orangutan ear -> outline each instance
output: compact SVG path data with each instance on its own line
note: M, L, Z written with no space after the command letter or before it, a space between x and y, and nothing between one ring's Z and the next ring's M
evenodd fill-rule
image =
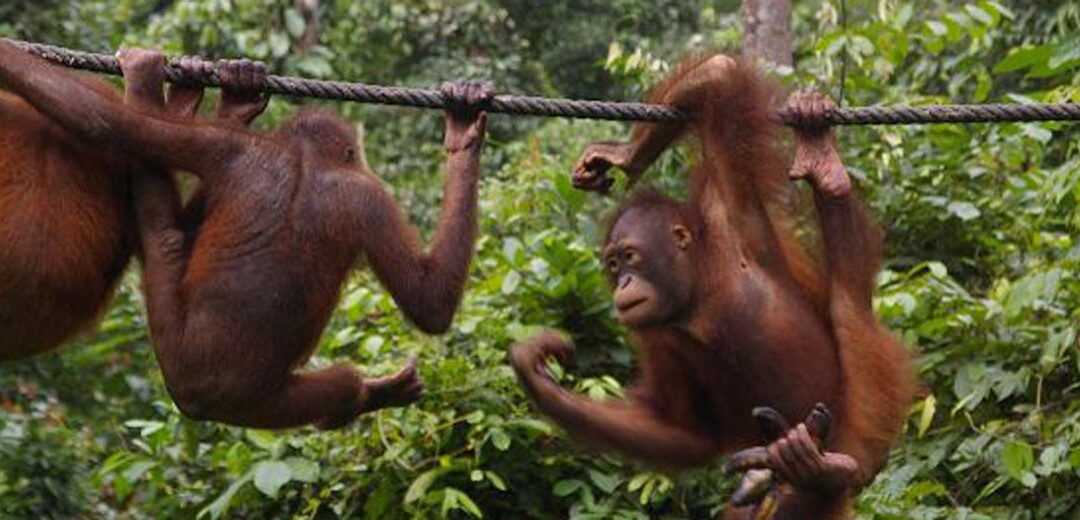
M672 232L674 235L677 247L684 250L688 248L693 241L693 237L689 229L682 225L676 225L672 227Z

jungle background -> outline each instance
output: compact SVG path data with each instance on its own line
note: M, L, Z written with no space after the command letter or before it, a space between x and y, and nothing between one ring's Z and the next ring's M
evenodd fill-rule
M337 432L248 430L185 420L169 400L152 356L134 264L99 329L54 355L0 367L0 518L578 518L708 518L725 505L733 482L718 467L672 476L580 450L530 408L505 361L508 346L543 326L572 334L578 352L562 383L596 397L618 395L633 373L633 354L614 318L597 256L599 221L614 202L576 191L568 184L569 169L585 142L626 136L625 124L493 116L482 176L482 232L465 299L447 336L429 338L410 326L367 272L351 279L312 365L348 360L375 376L395 370L413 353L421 358L427 393L414 407L376 412ZM1075 123L843 128L839 131L843 156L887 233L887 258L875 304L880 316L916 353L923 388L888 467L857 500L859 519L1080 519L1080 279L1080 141ZM323 0L84 0L8 0L0 4L0 35L106 53L124 45L150 46L175 54L260 58L276 73L396 85L431 86L452 78L491 79L502 92L604 99L639 99L649 84L689 50L736 47L742 38L738 1L729 0ZM821 88L849 105L906 103L1080 101L1080 1L995 1L805 0L793 5L794 67L776 70L789 86ZM432 111L329 103L365 129L368 159L424 230L431 230L440 194L441 114ZM678 194L684 190L687 154L674 152L649 173L650 181ZM267 129L309 101L278 97L257 125Z

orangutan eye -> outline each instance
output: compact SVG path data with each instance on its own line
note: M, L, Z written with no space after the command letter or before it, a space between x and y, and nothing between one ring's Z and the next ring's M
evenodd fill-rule
M629 249L623 252L623 260L626 264L631 265L636 265L641 259L640 255L634 250Z
M617 259L611 256L606 262L606 266L608 270L612 273L617 273L619 270L619 263Z

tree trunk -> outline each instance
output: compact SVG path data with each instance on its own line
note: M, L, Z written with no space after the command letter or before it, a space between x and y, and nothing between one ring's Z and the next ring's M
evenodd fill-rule
M319 0L294 0L294 6L301 14L305 21L305 30L298 40L298 49L300 54L307 54L316 44L319 38L320 22L318 14L319 6Z
M791 67L793 62L791 23L791 0L742 0L743 37L743 50L745 58L753 60L761 59L779 65Z

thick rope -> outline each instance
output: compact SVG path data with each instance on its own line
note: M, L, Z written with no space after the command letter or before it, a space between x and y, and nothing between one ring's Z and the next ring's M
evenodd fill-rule
M825 122L830 125L886 125L944 123L973 123L1062 120L1080 120L1080 103L1054 104L1005 104L941 105L838 108L825 115ZM689 120L691 115L674 107L633 102L617 102L544 98L531 96L499 95L493 99L488 111L518 115L660 122ZM445 107L443 96L438 90L307 79L303 78L269 75L264 89L266 93L380 104L440 109ZM8 40L27 51L50 61L72 68L114 75L122 74L118 60L113 56L15 40ZM220 86L218 79L213 73L197 78L186 78L176 64L177 58L168 62L166 74L170 81L190 83L199 86ZM791 125L797 118L783 109L777 116L786 124Z

